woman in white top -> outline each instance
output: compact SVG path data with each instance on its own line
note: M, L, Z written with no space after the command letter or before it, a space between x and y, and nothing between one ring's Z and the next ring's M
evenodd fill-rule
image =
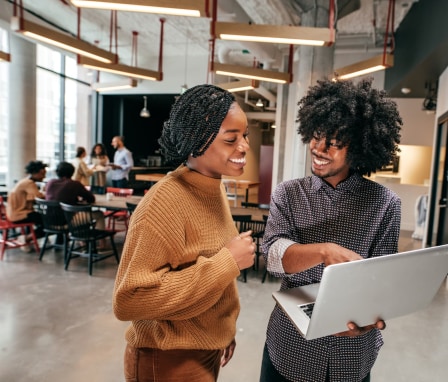
M98 143L93 146L90 156L90 164L94 165L95 166L101 166L106 167L109 163L109 157L108 157L105 145L101 143Z
M105 193L106 181L106 173L109 169L108 165L110 162L107 153L105 145L101 143L96 143L93 147L90 156L89 164L95 168L95 172L90 180L91 182L92 192L99 193Z

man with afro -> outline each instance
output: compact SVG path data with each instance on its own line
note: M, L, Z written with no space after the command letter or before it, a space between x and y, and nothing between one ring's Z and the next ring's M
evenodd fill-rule
M324 267L331 264L397 253L401 214L401 201L394 192L364 177L390 163L397 153L402 122L395 103L386 97L386 92L372 88L372 80L366 79L359 82L322 80L310 88L307 94L299 101L298 130L303 142L309 144L312 176L285 181L277 186L273 194L262 248L269 273L282 279L281 290L320 282ZM354 323L348 323L346 332L308 341L303 338L279 307L275 306L268 325L262 364L260 381L345 381L370 381L370 373L383 342L380 331L386 327L382 320L366 327L359 327Z

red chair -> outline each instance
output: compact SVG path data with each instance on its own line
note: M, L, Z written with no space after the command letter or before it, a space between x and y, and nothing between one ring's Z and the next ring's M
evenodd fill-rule
M108 218L107 229L116 231L116 224L124 223L124 231L127 231L128 227L129 213L125 209L121 211L105 211L105 217ZM116 197L129 197L133 195L133 188L123 188L107 187L106 190L107 193L112 193Z
M3 260L5 250L8 249L24 247L30 245L26 241L22 243L18 239L19 235L15 232L18 228L20 231L20 235L26 236L28 233L31 234L36 253L40 253L40 249L34 229L34 223L14 223L8 220L6 214L6 210L3 197L0 195L0 231L1 235L0 244L0 261ZM8 238L8 235L10 230L14 231L14 234Z

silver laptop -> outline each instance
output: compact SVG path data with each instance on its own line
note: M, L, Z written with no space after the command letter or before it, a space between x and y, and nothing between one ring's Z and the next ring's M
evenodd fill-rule
M412 313L427 306L431 302L448 273L448 245L443 245L385 256L331 265L325 268L320 283L274 292L273 297L297 328L301 335L307 339L313 339L347 330L347 323L351 321L360 326L372 324L381 319L385 320Z

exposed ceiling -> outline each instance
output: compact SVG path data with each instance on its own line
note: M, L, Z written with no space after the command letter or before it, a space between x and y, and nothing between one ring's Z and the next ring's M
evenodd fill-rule
M163 52L164 59L171 57L181 57L208 54L210 42L210 19L172 16L125 12L118 12L117 19L118 28L117 45L120 62L127 65L132 65L132 31L138 31L138 55L133 59L142 67L156 71L159 57L160 17L165 17ZM338 16L335 49L366 52L382 48L384 33L386 28L389 0L337 0ZM258 24L300 25L303 12L309 11L316 3L328 6L328 2L324 0L218 0L218 21L252 22ZM21 0L25 9L25 18L35 21L39 20L76 36L78 11L68 0ZM274 69L278 66L279 46L268 44L218 42L216 60L229 60L233 63L250 66L255 59ZM111 11L82 9L80 28L82 39L107 50L114 49L115 41L111 41L110 27L111 23ZM395 30L398 27L416 0L396 0L395 11ZM8 20L12 12L13 0L0 0L0 18Z

